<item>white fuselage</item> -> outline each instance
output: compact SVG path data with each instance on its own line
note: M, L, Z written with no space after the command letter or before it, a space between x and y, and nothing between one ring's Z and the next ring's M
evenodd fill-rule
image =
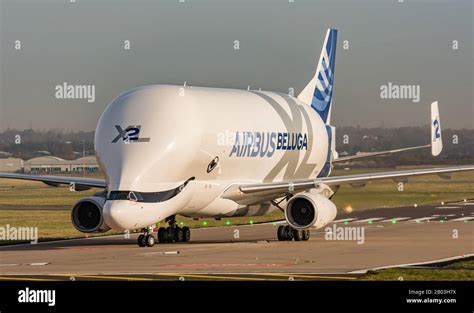
M231 200L222 198L221 194L234 184L246 182L266 182L293 179L316 178L326 162L328 151L328 134L325 125L318 114L309 106L290 96L271 92L161 85L151 85L127 91L111 102L100 118L95 135L95 147L98 158L106 175L108 193L134 191L131 199L107 200L104 207L104 219L109 227L120 230L142 228L175 214L197 217L211 217L253 215L262 215L272 208L270 204L254 206L242 206ZM186 185L172 196L162 193L178 187L187 181ZM141 201L141 195L147 200Z

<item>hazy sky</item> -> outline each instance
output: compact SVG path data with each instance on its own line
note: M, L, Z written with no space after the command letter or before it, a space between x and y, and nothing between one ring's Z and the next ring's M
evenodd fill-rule
M453 128L473 128L473 0L403 0L346 0L308 1L298 0L247 1L175 0L158 1L132 0L56 0L0 0L1 68L0 127L78 130L93 130L100 115L108 103L122 91L141 85L158 83L181 84L186 80L188 85L259 89L286 92L291 86L298 94L313 74L327 28L335 26L339 31L332 118L334 126L382 126L387 127L428 125L430 101L439 100L443 126ZM64 83L95 86L95 102L91 103L84 99L55 99L55 87ZM380 99L380 87L389 83L400 85L420 85L420 102L409 99ZM130 40L130 50L124 50L124 40ZM240 50L234 50L234 41L239 40ZM18 39L22 49L14 49ZM342 45L346 39L349 45L347 50ZM456 39L459 49L452 49Z

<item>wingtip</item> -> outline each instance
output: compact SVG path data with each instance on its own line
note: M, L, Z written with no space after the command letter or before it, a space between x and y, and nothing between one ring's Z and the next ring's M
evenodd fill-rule
M435 101L431 103L431 138L432 154L433 156L437 156L441 153L443 148L441 132L441 126L439 112L438 101Z

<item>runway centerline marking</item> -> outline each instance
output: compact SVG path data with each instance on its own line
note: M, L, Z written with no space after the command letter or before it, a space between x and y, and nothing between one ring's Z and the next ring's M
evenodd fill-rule
M420 222L427 221L438 218L437 216L432 216L428 217L418 218L412 219L406 222Z
M474 217L460 217L462 218L458 218L449 220L450 221L466 221L473 220L474 218Z
M332 223L336 223L347 222L353 221L358 219L356 218L345 218L347 219L342 219L333 221Z
M36 263L29 263L26 265L35 266L44 266L50 264L50 262L38 262Z
M386 218L384 217L376 217L374 218L369 218L361 220L358 220L354 222L357 223L361 223L373 221L372 222L378 221Z
M410 219L413 217L399 217L397 218L387 219L380 221L383 222L396 222Z

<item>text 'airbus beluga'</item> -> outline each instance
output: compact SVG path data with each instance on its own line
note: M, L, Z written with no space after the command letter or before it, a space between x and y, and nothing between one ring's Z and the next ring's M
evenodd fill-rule
M474 166L459 166L329 177L334 163L430 147L436 157L442 150L441 129L437 101L431 105L431 143L424 146L361 154L339 158L335 148L335 128L330 125L336 52L337 30L328 29L314 77L297 97L274 92L159 85L143 86L123 93L109 104L99 120L95 134L95 148L99 162L106 175L105 180L81 178L0 173L0 177L43 181L49 185L73 184L76 190L85 190L94 187L104 188L103 192L80 200L72 209L72 223L79 231L88 233L115 230L144 230L138 239L139 246L153 246L155 239L151 226L164 219L171 226L158 229L158 242L186 242L190 240L190 229L176 225L175 216L220 218L263 215L275 209L284 210L288 225L278 227L278 240L309 240L309 227L322 228L336 218L337 210L331 198L341 184L360 185L372 180L405 178L409 176L436 174L474 170Z

